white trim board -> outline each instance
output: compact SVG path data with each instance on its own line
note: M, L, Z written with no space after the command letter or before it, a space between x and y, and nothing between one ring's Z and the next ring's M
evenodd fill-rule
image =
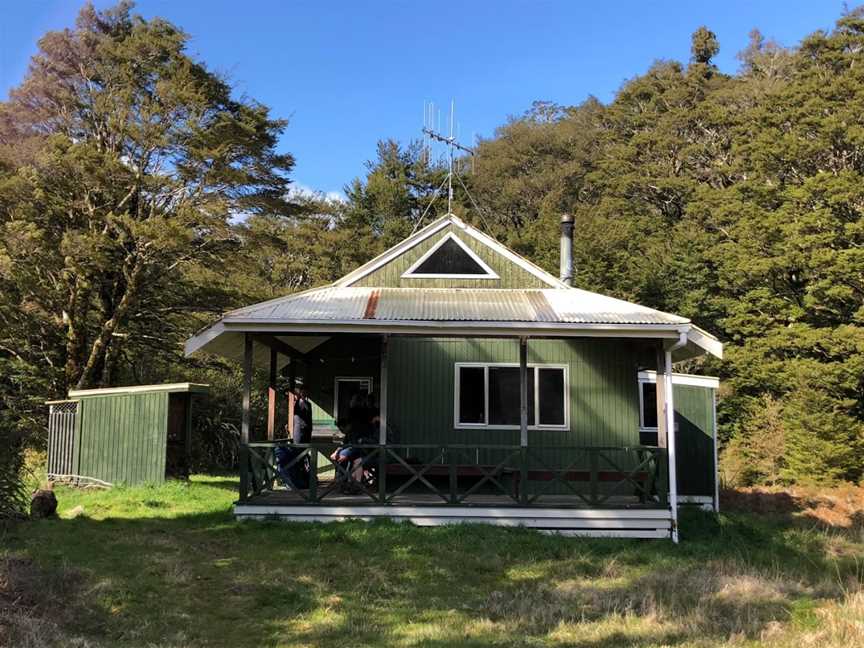
M713 496L683 495L679 495L678 498L679 505L692 506L697 506L705 511L712 512L719 512L719 507L715 504L715 500Z
M294 522L336 522L348 520L372 521L378 519L388 519L399 522L408 522L418 526L437 526L457 524L487 524L502 527L522 527L533 528L546 533L558 533L575 536L604 537L671 538L671 512L667 510L633 510L514 508L487 507L413 506L331 506L259 505L238 503L234 507L235 518L239 520L278 520Z
M681 325L661 324L626 325L606 324L577 324L506 322L418 321L333 320L329 321L294 320L271 323L253 319L238 321L220 321L185 341L185 356L190 356L203 349L222 335L263 332L278 335L288 335L300 333L312 334L365 333L430 336L510 338L525 336L532 338L555 337L607 337L653 339L678 339ZM242 358L242 335L234 344L238 351L231 357ZM224 350L217 353L227 354Z
M68 394L70 399L76 399L81 397L156 392L182 392L205 393L209 390L209 385L205 384L187 383L173 383L169 384L146 385L108 388L85 389L83 390L70 390Z
M682 385L703 387L707 388L718 389L720 384L719 378L707 376L700 376L688 374L673 373L672 376L673 385ZM640 383L656 383L657 377L656 371L650 370L644 370L638 372L638 379Z
M529 507L418 505L331 504L323 503L319 505L291 504L257 504L236 502L234 506L235 511L267 513L269 511L277 511L281 514L312 514L324 516L381 515L405 516L418 515L468 518L475 517L554 518L602 520L607 519L645 519L667 521L671 519L671 511L667 509L594 509L543 507Z
M435 278L454 279L500 279L499 275L459 238L452 232L448 232L401 275L402 278L408 278L431 279ZM434 273L417 273L416 270L422 265L449 240L453 240L484 272L480 274Z

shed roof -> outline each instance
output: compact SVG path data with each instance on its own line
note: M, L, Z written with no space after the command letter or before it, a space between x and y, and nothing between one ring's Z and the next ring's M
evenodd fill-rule
M88 389L78 390L69 390L69 399L87 397L140 393L163 392L180 392L207 393L210 385L204 384L190 383L177 383L145 385L118 387Z

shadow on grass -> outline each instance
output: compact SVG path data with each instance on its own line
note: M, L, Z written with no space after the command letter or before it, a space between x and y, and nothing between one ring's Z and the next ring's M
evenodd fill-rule
M704 637L724 640L736 633L755 639L771 623L788 621L797 600L824 595L825 573L841 573L848 567L830 562L817 537L804 537L751 517L687 514L682 521L682 544L674 547L670 542L560 538L522 529L464 526L421 529L392 523L303 524L279 522L235 522L227 510L175 518L51 520L21 524L4 540L14 555L32 558L43 570L70 568L81 574L100 623L81 624L65 618L63 633L106 645L230 645L234 646L349 645L483 646L515 637L547 638L554 630L557 644L590 648L613 646L681 645ZM635 627L620 622L623 618L635 619Z

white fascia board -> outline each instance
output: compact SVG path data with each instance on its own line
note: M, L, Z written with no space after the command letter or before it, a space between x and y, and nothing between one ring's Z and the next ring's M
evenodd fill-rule
M672 373L673 385L684 385L718 389L720 384L719 378L715 377L676 373ZM638 376L640 382L656 383L657 376L656 371L650 370L644 370L639 372Z
M77 399L82 397L124 394L158 392L189 392L206 393L210 386L206 384L190 383L173 383L171 384L145 385L136 386L74 390L69 390L69 397Z
M332 284L334 286L350 286L364 277L374 272L413 247L451 224L450 218L445 216L432 223L365 264L354 270Z
M564 337L575 336L621 337L663 339L678 339L680 326L672 324L625 325L619 324L565 324L540 322L444 321L394 320L389 321L373 320L339 320L317 321L302 320L270 322L258 320L244 320L236 319L225 323L225 331L238 332L272 332L286 334L294 332L311 333L357 333L361 332L423 334L515 336L541 337L560 336Z
M714 336L695 326L691 326L687 332L688 340L697 346L703 349L712 355L720 359L723 359L723 344Z
M407 278L424 278L428 279L435 278L458 279L500 279L499 275L459 238L453 232L449 232L444 236L403 273L400 277ZM485 274L469 274L465 275L459 274L431 273L415 273L416 270L441 247L449 240L452 240L476 262L483 270Z
M211 326L202 330L185 341L184 352L187 358L225 332L225 327L224 320L220 320Z

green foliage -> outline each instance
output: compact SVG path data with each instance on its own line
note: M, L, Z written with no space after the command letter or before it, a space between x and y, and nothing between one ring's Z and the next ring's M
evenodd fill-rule
M711 59L719 52L719 44L715 34L706 27L702 26L695 31L692 36L691 52L693 61L697 63L706 64L710 63Z
M27 501L23 471L22 448L23 444L21 435L12 427L10 417L5 416L6 412L0 409L0 448L4 448L0 455L0 520L22 517L26 510Z
M795 49L785 49L753 32L738 76L721 75L710 62L719 49L715 34L702 27L693 34L692 63L660 62L624 85L609 106L592 101L570 108L541 104L499 129L494 138L480 143L476 175L470 186L491 209L494 233L554 273L557 265L557 220L562 211L576 215L575 284L687 316L728 343L726 362L705 361L703 370L720 372L727 386L722 408L722 437L734 437L731 452L750 461L742 479L795 482L858 480L864 476L864 328L864 193L864 13L856 9L840 19L832 33L816 32ZM772 435L781 429L787 454L779 458L759 437Z
M274 150L285 121L271 119L266 108L252 101L233 99L231 86L185 53L187 35L162 19L145 20L131 14L131 4L123 3L102 13L85 5L73 30L49 33L41 41L25 80L0 107L0 278L5 324L0 342L26 361L65 368L57 386L91 387L118 381L122 354L132 352L143 331L163 344L177 342L172 315L193 310L218 310L231 302L229 286L195 281L210 272L220 270L226 252L237 244L229 219L241 214L291 214L293 207L285 198L293 158Z
M445 176L445 172L438 166L432 164L419 142L413 142L404 148L392 140L378 142L376 159L367 163L368 172L364 180L356 179L344 188L348 201L345 209L343 226L362 237L363 241L379 251L396 244L417 229L417 224L425 214L426 223L446 213L446 189L438 193L438 199L433 204L433 199Z

